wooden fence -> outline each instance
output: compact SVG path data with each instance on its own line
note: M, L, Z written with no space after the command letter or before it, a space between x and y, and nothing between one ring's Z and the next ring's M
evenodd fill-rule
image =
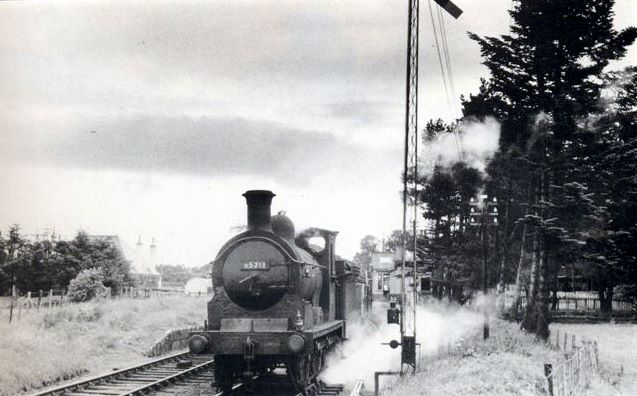
M9 311L9 322L11 323L16 314L18 319L23 311L42 307L49 308L63 305L69 301L66 290L60 289L50 289L46 291L40 290L37 292L28 292L23 296L19 296L11 297L8 305Z
M58 307L66 304L70 302L67 291L63 289L52 289L48 290L40 290L36 292L28 292L21 296L8 297L4 300L6 303L0 304L0 312L6 307L8 314L9 323L16 319L19 319L22 313L34 309ZM170 289L156 289L137 287L123 287L117 295L111 294L110 288L107 289L106 299L131 298L173 298L186 295L183 291L178 291ZM200 296L208 296L204 293L197 295L191 295L195 297Z
M598 298L594 297L558 297L555 305L556 311L600 311L600 302ZM631 301L623 300L612 300L612 308L613 312L623 312L628 313L632 311L634 305ZM504 302L505 307L513 304L513 297L507 296ZM522 296L520 302L520 308L526 307L527 301L526 296ZM553 307L553 299L549 298L549 308Z
M555 337L549 340L552 347L563 351L564 357L555 364L549 363L544 363L544 372L546 379L545 394L551 396L565 396L581 394L584 389L588 386L588 382L591 376L597 374L599 365L598 350L596 341L582 340L577 340L575 335L569 336L566 332L561 336L559 331L556 331Z

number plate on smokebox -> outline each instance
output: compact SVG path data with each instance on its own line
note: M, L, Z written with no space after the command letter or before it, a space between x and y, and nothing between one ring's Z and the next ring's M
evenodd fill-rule
M268 262L264 261L252 261L248 262L243 262L242 265L242 270L269 270L270 266Z

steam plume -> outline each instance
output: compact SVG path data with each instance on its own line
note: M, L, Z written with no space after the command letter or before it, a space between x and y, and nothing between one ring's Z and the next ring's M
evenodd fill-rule
M374 383L374 371L398 370L400 366L400 349L392 349L387 345L382 345L392 340L400 341L399 326L394 324L390 325L386 324L386 306L382 304L375 304L371 316L365 323L348 323L348 341L344 344L342 356L338 353L330 355L327 362L327 367L322 376L329 383L342 383L350 386L357 380L363 379L367 390L373 389ZM431 355L449 343L455 343L479 331L482 321L481 315L463 308L453 308L441 305L428 304L427 306L419 306L417 314L417 342L421 344L419 352L421 358Z
M498 121L491 117L486 117L484 121L470 120L461 121L458 127L457 134L446 133L435 139L425 144L421 152L420 161L424 163L423 168L425 172L431 172L432 165L437 164L444 167L448 167L459 161L464 161L469 166L484 172L488 161L499 147L500 125Z

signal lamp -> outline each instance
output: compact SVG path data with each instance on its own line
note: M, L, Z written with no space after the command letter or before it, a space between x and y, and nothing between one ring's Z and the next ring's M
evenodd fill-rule
M391 303L390 301L390 307L387 311L387 323L390 324L394 323L399 325L400 321L400 310L396 307L396 303L392 301Z

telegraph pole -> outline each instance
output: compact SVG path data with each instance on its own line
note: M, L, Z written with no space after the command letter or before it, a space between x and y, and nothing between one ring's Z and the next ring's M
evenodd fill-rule
M411 169L414 173L414 200L413 204L414 226L414 231L416 227L417 198L417 167L418 153L417 149L418 135L417 123L418 109L418 60L419 18L419 0L409 0L408 19L407 56L406 69L405 130L403 184L403 221L402 228L403 236L402 240L403 244L401 266L401 353L401 375L405 364L412 365L415 373L416 362L415 355L415 344L412 352L405 345L415 343L415 302L412 301L413 307L411 329L407 329L409 304L407 300L406 285L406 255L408 238L407 237L407 219L409 206L408 187L408 176ZM414 336L406 336L409 330L414 331ZM416 243L416 236L414 232L414 243Z
M489 327L489 319L487 307L488 281L488 268L487 264L488 258L488 229L489 225L498 223L497 218L498 214L497 207L497 200L495 197L489 202L487 195L481 195L478 199L471 198L470 203L471 207L470 220L470 225L478 225L474 216L479 216L480 220L479 224L480 228L481 250L481 271L482 289L484 301L483 306L483 340L489 339L490 328Z
M401 366L399 372L376 372L376 379L380 375L404 375L403 370L405 363L413 368L412 374L416 372L417 365L416 352L416 312L417 250L418 188L418 124L418 49L419 27L419 0L408 0L408 21L406 79L406 98L405 121L404 150L403 187L402 251L401 256L401 278L400 311L395 307L395 303L391 303L388 312L388 323L399 323L401 342L394 340L386 344L393 348L401 347ZM413 264L413 292L410 296L411 304L407 299L406 286L406 253L408 241L407 234L407 217L409 205L408 187L412 187L407 181L413 171L413 189L414 195L413 204L413 241L414 245ZM462 11L451 0L433 0L456 19L461 15Z
M403 191L403 220L402 224L403 244L401 263L401 314L400 327L402 352L401 367L401 375L405 364L411 365L416 372L416 316L417 246L418 190L418 104L419 7L419 0L409 0L408 15L407 57L406 68L406 96L404 150ZM413 292L410 297L412 306L410 308L406 291L406 271L407 229L407 219L409 204L408 189L409 185L408 180L410 172L413 172L413 190L414 198L412 203L413 229ZM461 15L462 11L451 0L433 0L456 19ZM407 320L409 313L411 318Z
M419 27L419 0L408 0L408 22L406 76L406 95L403 180L403 204L401 274L400 311L391 304L388 313L388 323L399 323L401 342L394 340L386 344L393 348L401 347L401 367L399 372L376 372L376 378L380 375L403 375L403 368L405 364L412 366L414 374L416 370L416 296L417 246L418 184L418 128L417 123L418 111L418 49ZM413 270L414 291L412 297L413 310L409 310L406 289L406 253L408 240L407 235L407 217L409 204L408 189L408 178L410 170L413 170L413 189L414 193L413 208L413 241L414 245ZM462 10L449 0L433 0L456 19L462 14ZM409 313L412 317L411 335L407 335L406 320Z
M481 220L482 218L481 225L482 259L482 288L484 300L483 311L483 339L486 340L489 336L490 329L489 328L489 319L487 309L487 291L488 287L487 276L487 226L486 209L487 205L483 205Z

